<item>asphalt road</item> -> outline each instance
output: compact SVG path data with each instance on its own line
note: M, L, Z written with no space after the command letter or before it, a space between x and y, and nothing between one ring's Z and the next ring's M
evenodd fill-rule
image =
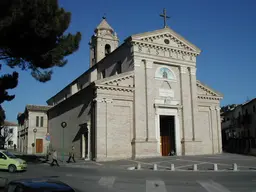
M47 177L55 177L67 183L74 188L84 192L96 192L100 191L123 192L127 191L138 192L171 192L175 191L182 192L230 192L228 191L237 192L249 192L256 191L256 172L252 171L244 172L199 172L179 171L175 172L167 171L152 171L148 170L132 171L118 169L98 168L82 168L60 167L51 167L47 165L37 164L39 165L30 164L26 172L11 174L7 172L0 172L0 177L7 177L11 180L24 178Z

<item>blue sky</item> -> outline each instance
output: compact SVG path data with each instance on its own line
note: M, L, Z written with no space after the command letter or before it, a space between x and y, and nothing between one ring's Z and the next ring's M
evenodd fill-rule
M80 49L74 54L68 57L68 64L62 68L54 68L54 74L52 80L46 83L40 83L33 79L28 71L22 71L15 69L20 72L19 86L9 92L12 94L16 94L16 98L10 102L5 102L3 106L6 112L7 120L16 121L17 113L23 112L26 104L32 104L45 105L47 99L54 95L74 79L88 69L89 65L89 50L88 43L93 32L96 26L100 23L102 17L105 12L109 23L117 33L121 41L133 34L159 29L163 27L163 22L159 14L162 12L163 8L167 8L167 14L172 17L168 21L168 26L183 36L188 40L199 47L203 51L197 60L197 78L204 83L224 94L224 98L221 104L242 103L248 98L253 99L256 95L256 91L255 87L256 77L255 73L256 69L256 27L255 23L256 19L256 0L185 0L173 1L167 0L149 1L131 0L127 1L121 0L101 0L93 1L77 0L73 1L69 0L59 0L60 5L72 13L72 21L67 32L74 32L79 31L83 34ZM4 67L0 74L14 71L12 69Z

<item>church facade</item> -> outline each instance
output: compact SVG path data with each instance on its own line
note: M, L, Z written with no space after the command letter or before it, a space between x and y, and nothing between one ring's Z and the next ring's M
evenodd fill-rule
M201 50L168 27L153 31L129 36L119 47L119 40L117 35L104 17L90 40L90 68L84 73L46 102L53 107L48 111L49 127L52 147L61 152L68 153L72 145L75 146L76 155L86 159L92 159L98 161L113 160L117 159L165 156L172 154L183 155L215 154L222 152L220 110L220 101L224 96L196 79L196 60ZM65 128L60 127L62 122L68 123Z

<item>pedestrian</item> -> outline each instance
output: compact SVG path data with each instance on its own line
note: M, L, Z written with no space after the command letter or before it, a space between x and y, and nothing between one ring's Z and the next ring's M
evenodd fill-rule
M68 163L70 163L71 158L72 159L74 163L76 162L74 158L74 148L75 150L74 146L72 146L71 151L69 153L69 158L67 162Z
M53 150L52 157L52 163L49 165L54 166L54 164L55 162L57 166L59 166L58 162L58 158L57 151L55 150Z

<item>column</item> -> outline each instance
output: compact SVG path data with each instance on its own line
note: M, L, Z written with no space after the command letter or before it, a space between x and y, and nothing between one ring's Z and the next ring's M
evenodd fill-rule
M82 158L85 159L86 158L85 155L85 134L83 134L81 135L82 145Z
M189 68L190 74L190 82L191 98L191 108L192 120L192 124L193 138L191 139L195 140L196 138L196 131L197 125L196 127L197 117L197 113L198 109L197 104L197 92L196 75L196 69L195 67L191 67Z
M146 91L145 90L146 103L146 115L147 123L146 121L147 131L147 141L156 141L156 131L154 123L155 116L154 101L154 82L155 71L152 69L153 65L153 61L151 60L146 60L145 65L145 85Z
M87 159L90 160L91 156L91 122L89 121L87 122L88 134L88 146L87 144L88 149L87 152L88 150Z
M180 77L181 83L180 81L181 93L182 111L182 117L183 133L184 141L191 141L193 138L192 122L191 107L190 85L190 81L188 72L188 68L184 66L181 66L180 69Z
M217 124L217 128L218 144L218 152L221 153L222 151L222 139L221 126L220 111L221 108L218 106L216 106L215 108L216 110Z
M146 97L145 88L145 70L144 63L141 58L134 58L134 82L135 86L134 99L134 120L135 134L134 132L135 138L135 142L145 142L147 137L147 128L146 109L146 102L145 95Z

